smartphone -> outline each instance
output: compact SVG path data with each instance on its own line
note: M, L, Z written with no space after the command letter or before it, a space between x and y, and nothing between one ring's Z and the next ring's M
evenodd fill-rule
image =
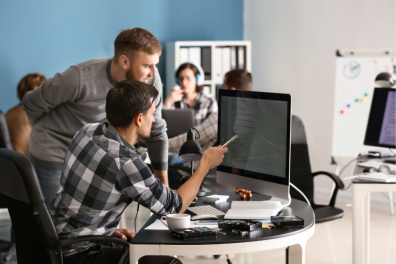
M198 220L194 223L197 225L205 224L206 225L218 225L218 221L216 220Z

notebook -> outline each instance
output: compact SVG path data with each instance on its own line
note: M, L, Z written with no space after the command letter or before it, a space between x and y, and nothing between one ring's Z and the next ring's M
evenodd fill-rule
M262 220L265 219L269 219L273 216L277 215L282 208L282 204L278 201L233 201L230 208L224 217L224 219L242 219L253 220L258 219Z

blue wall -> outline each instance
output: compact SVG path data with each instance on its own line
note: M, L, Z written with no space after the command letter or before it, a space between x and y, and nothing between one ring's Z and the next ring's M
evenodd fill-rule
M243 0L202 0L198 1L188 0L126 0L104 1L82 0L54 1L0 1L0 78L1 82L0 97L0 110L6 111L18 103L16 92L16 87L20 79L25 75L31 72L40 72L48 78L74 64L95 58L113 57L113 41L120 31L127 28L140 27L147 29L157 37L164 49L158 67L164 84L165 78L164 60L165 56L165 45L166 41L185 40L243 40Z

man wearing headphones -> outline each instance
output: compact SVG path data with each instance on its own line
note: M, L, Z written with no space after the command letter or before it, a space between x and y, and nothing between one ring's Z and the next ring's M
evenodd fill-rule
M203 88L204 74L202 68L198 65L188 62L179 66L178 70L176 71L175 78L177 84L180 85L180 89L176 89L171 92L164 102L164 107L170 109L183 109L190 108L194 110L195 121L195 125L199 125L210 115L217 112L218 108L216 100L212 97L203 93Z
M214 145L217 140L217 134L218 116L217 112L209 115L205 120L205 121L195 127L200 132L200 137L195 139L202 148L203 151L210 147ZM226 73L223 81L223 89L233 90L250 91L252 90L252 75L247 71L243 69L236 69L230 71ZM169 153L178 153L183 143L185 142L187 137L187 132L169 139ZM176 96L178 91L178 90L175 91Z

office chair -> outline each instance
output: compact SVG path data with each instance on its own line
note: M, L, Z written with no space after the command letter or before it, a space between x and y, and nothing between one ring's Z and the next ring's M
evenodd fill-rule
M307 197L310 202L315 214L315 222L320 223L342 218L344 214L343 210L335 207L335 204L338 191L344 189L344 185L340 178L333 173L324 171L312 172L311 169L308 148L305 130L302 120L298 117L293 115L292 118L291 141L291 151L290 174L290 181L302 191ZM335 187L328 205L318 205L314 203L314 177L319 175L325 175L331 178L335 182ZM292 198L298 199L304 201L306 200L297 191L290 187L290 194Z
M37 263L59 264L63 263L61 248L74 243L85 241L109 241L123 246L126 251L119 263L125 263L128 256L129 246L129 242L113 237L92 235L82 236L61 240L59 240L56 230L45 204L43 195L34 169L27 157L20 153L9 149L0 149L0 167L2 172L0 175L0 191L4 196L11 218L14 230L16 244L17 260L18 264Z
M11 142L7 124L4 113L0 110L0 148L14 149L13 148Z
M7 124L6 119L4 114L0 109L0 148L1 148L13 149L11 142ZM0 253L6 253L4 257L0 260L0 264L7 264L10 259L15 255L15 244L13 240L13 232L11 227L11 241L8 241L0 240ZM3 197L0 193L0 209L8 208L7 207Z

